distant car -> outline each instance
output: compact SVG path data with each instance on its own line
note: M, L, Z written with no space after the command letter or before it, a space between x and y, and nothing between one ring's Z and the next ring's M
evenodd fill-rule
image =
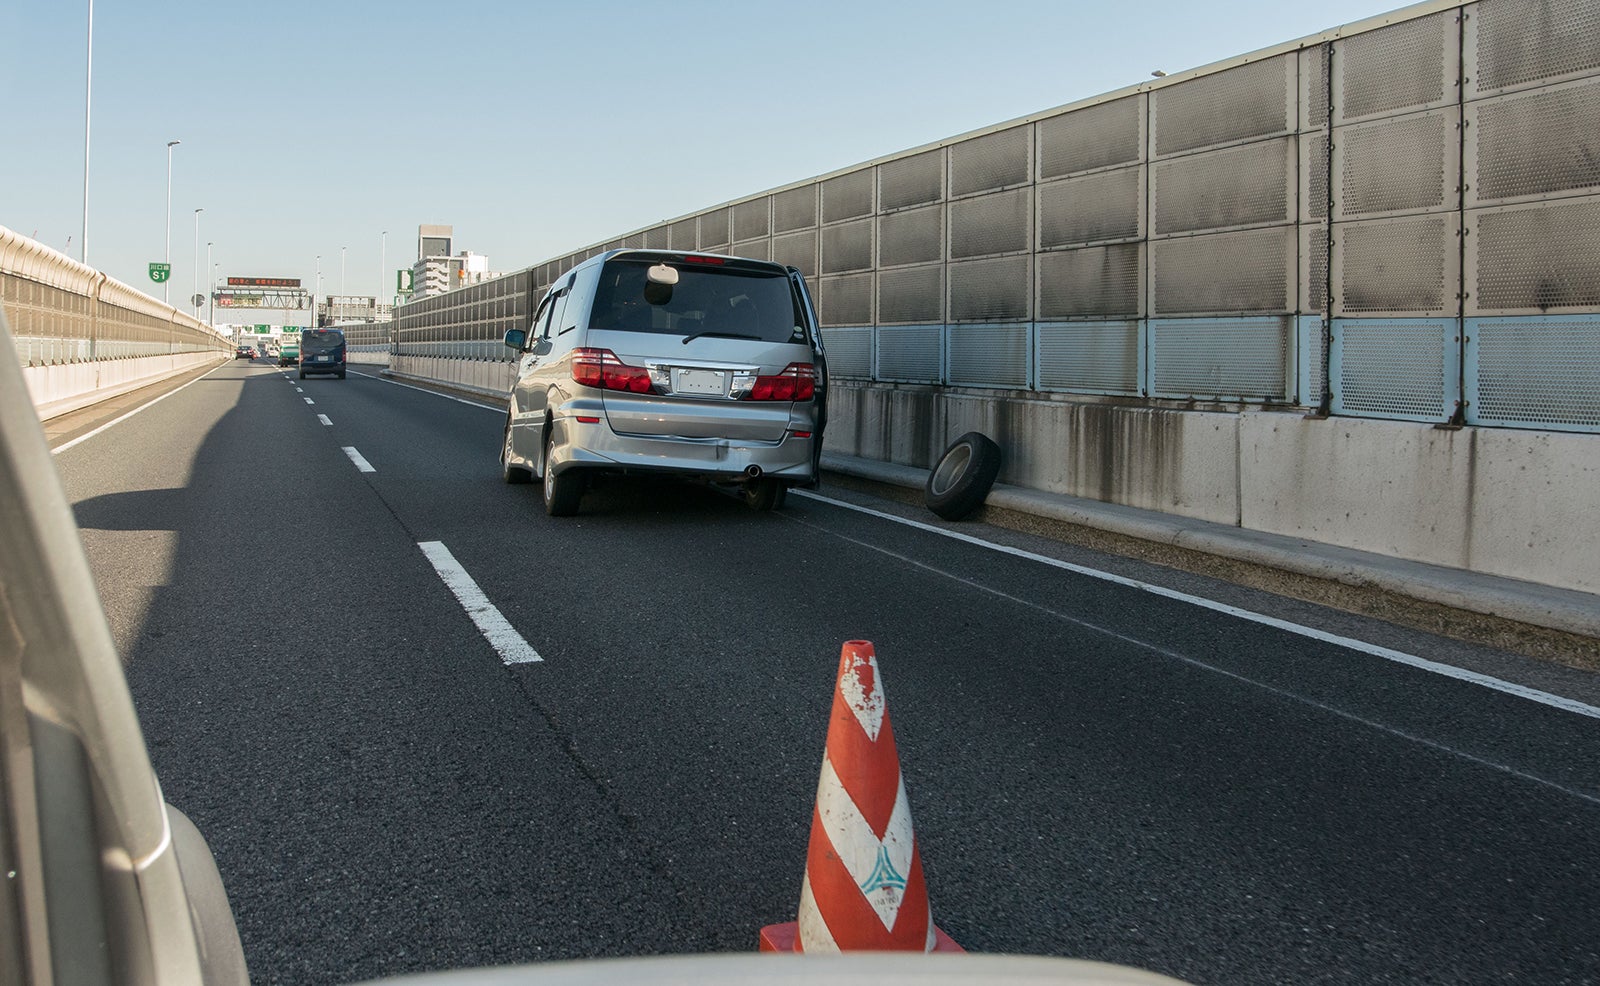
M235 358L253 358L254 354L252 349L247 346L236 346Z
M522 483L541 476L546 512L556 516L576 513L587 477L603 473L651 473L693 477L739 490L750 507L766 511L781 505L789 487L815 485L825 420L826 369L818 323L799 270L762 260L661 251L623 250L599 254L563 276L541 301L529 329L507 331L503 341L519 354L501 454L504 480Z
M309 374L324 373L334 374L341 379L346 378L346 340L341 330L331 328L303 329L299 350L299 377L303 379Z

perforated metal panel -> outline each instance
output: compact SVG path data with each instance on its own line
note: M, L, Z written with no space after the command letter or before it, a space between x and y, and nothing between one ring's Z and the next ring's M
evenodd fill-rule
M1035 373L1039 389L1087 393L1137 395L1141 378L1139 362L1139 322L1130 320L1069 323L1041 323L1035 327Z
M669 249L669 229L665 226L659 226L644 231L644 249Z
M944 196L945 151L940 149L884 163L879 168L879 209L884 211L943 201Z
M1327 216L1329 207L1329 155L1326 132L1313 132L1299 136L1299 221L1304 222L1320 220Z
M885 323L941 322L944 317L944 268L940 266L883 270L878 273L878 322Z
M1020 388L1028 385L1029 327L1026 323L986 325L952 325L948 327L948 361L947 380L951 385Z
M779 193L773 197L773 225L775 234L817 226L817 186L813 184Z
M1021 126L960 142L951 146L951 196L958 196L1002 188L1026 182L1030 179L1031 127Z
M672 223L669 227L669 238L670 249L677 250L695 250L698 244L697 232L696 228L697 224L695 219L691 218Z
M641 249L645 247L645 238L644 234L635 234L624 238L622 244L622 248L627 249Z
M873 318L874 275L869 273L819 278L816 282L817 288L815 301L822 324L831 326L872 324Z
M1284 398L1287 378L1287 357L1291 319L1286 317L1155 319L1149 321L1151 394L1164 397L1279 401Z
M1333 60L1335 102L1332 118L1336 125L1363 119L1455 103L1459 58L1459 40L1453 11L1404 22L1337 40Z
M1297 385L1298 403L1302 406L1315 408L1320 406L1324 391L1325 368L1327 353L1327 344L1324 336L1323 321L1320 316L1300 316L1296 321L1296 363L1298 375Z
M1251 63L1156 90L1151 95L1151 113L1156 155L1166 155L1244 139L1282 134L1292 130L1295 111L1290 81L1295 71L1288 55Z
M1329 123L1330 70L1331 64L1332 44L1326 43L1312 48L1303 49L1299 55L1300 101L1299 116L1299 130L1306 131L1322 129Z
M1153 241L1149 243L1151 314L1162 315L1276 311L1286 313L1292 309L1296 248L1295 227L1289 226Z
M1039 178L1043 180L1142 160L1144 141L1143 129L1145 96L1139 95L1090 106L1041 121L1037 126Z
M1031 258L1028 254L992 259L949 263L949 308L951 321L978 321L1024 319L1029 318L1031 291Z
M1030 241L1029 219L1032 206L1032 189L1021 188L950 203L950 257L955 258L973 257L1029 249Z
M1328 290L1328 228L1326 222L1299 226L1299 299L1299 311L1309 313L1323 313L1326 309Z
M699 249L708 251L714 247L721 251L725 251L730 243L730 209L720 208L700 215L697 245Z
M1294 190L1296 143L1291 137L1165 160L1151 165L1152 234L1163 234L1291 221Z
M1455 315L1459 310L1460 256L1457 238L1459 219L1455 212L1414 218L1391 219L1335 224L1332 264L1335 315Z
M1333 173L1337 176L1333 215L1336 220L1457 207L1459 178L1458 112L1457 108L1384 120L1375 123L1334 128Z
M1134 167L1097 173L1038 186L1039 218L1039 248L1044 248L1137 238L1142 234L1144 199L1142 177L1145 169Z
M871 326L831 327L824 326L821 333L827 356L827 369L830 377L864 379L870 379L872 375L872 348L873 332Z
M1458 323L1453 319L1335 319L1332 323L1332 343L1330 353L1331 408L1334 414L1432 421L1446 421L1453 413L1458 396L1459 346L1455 341Z
M737 241L749 240L770 235L770 221L771 197L764 197L759 199L735 204L732 209L733 238Z
M775 262L795 267L808 277L816 276L817 269L817 234L814 229L777 236L771 240L771 252L770 259Z
M1539 313L1566 310L1600 308L1600 198L1589 197L1539 204L1476 210L1467 215L1472 234L1467 236L1468 314Z
M1495 0L1475 5L1466 23L1465 51L1469 60L1467 70L1469 98L1510 89L1600 71L1600 3L1595 0Z
M874 169L868 168L848 174L837 176L823 182L821 187L823 222L829 223L871 215L873 211L873 189L875 181Z
M941 205L883 215L879 220L878 262L882 267L941 260L943 256L943 235L944 209Z
M1528 316L1504 319L1466 319L1466 421L1471 424L1508 425L1533 428L1600 432L1600 316L1590 314L1578 316Z
M1038 253L1038 318L1043 319L1064 319L1099 316L1137 316L1143 313L1141 262L1144 246L1140 242Z
M730 252L735 256L764 260L770 260L770 241L764 237L755 239L736 242L732 245Z
M871 217L847 223L823 228L821 240L822 252L820 269L825 274L870 269L873 265L873 251L872 236L874 223Z
M1472 206L1559 193L1592 192L1600 188L1600 81L1586 80L1579 83L1489 100L1468 107L1465 152L1468 181L1467 205Z
M876 328L876 378L885 382L937 383L942 382L944 325L893 326L881 325Z

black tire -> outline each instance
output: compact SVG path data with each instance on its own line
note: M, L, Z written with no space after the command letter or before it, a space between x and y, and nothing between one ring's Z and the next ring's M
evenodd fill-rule
M504 482L510 484L526 484L532 481L532 472L526 468L510 464L511 442L511 420L508 412L500 458L502 466L502 477Z
M347 377L346 371L342 370L337 373L337 378L343 380Z
M550 459L553 446L553 428L546 433L543 473L543 497L546 511L549 516L571 516L577 514L582 494L582 477L575 469L556 475L551 467Z
M304 370L300 370L298 375L300 379L304 380L306 378L306 374Z
M941 518L953 521L963 519L981 505L991 488L1000 469L1002 456L999 446L981 433L969 432L956 440L946 451L930 473L925 486L925 505Z
M769 511L780 508L786 500L787 488L781 481L767 478L748 481L743 488L743 498L748 507L758 511Z

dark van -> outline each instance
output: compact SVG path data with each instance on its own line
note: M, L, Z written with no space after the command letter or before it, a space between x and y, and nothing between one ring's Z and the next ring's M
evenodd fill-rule
M299 359L299 377L303 379L310 373L334 373L340 380L346 378L346 340L341 330L332 328L317 328L302 330Z

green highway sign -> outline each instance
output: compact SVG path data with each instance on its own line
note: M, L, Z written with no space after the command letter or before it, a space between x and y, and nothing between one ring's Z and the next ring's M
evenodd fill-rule
M413 272L408 269L401 269L396 271L397 293L404 294L409 294L413 292Z
M149 265L149 276L152 281L156 283L163 283L169 280L171 269L170 263L151 262Z
M262 334L270 333L272 326L265 324L255 324L254 329L255 333Z

